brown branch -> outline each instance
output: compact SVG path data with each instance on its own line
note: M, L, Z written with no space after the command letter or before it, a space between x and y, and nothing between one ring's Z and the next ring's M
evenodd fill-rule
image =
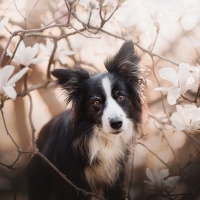
M179 173L177 173L166 163L155 153L147 147L144 143L138 142L136 143L139 144L146 148L149 152L153 154L156 158L168 168L169 168L170 171L174 173L173 174L177 175Z
M29 119L32 135L32 144L33 150L37 149L36 145L35 130L35 129L32 118L33 104L32 97L27 89L28 89L27 82L28 75L26 72L24 79L24 88L26 89L24 89L26 92L29 99L30 105L29 115Z
M88 196L93 196L101 200L106 200L93 193L89 192L88 192L85 190L78 187L71 182L63 173L58 170L58 168L54 167L56 166L52 164L42 153L38 152L37 151L37 155L41 158L53 169L54 169L55 172L59 175L71 186L75 189L78 191L76 192L81 192L83 195L87 197Z
M152 62L153 72L153 74L156 80L158 86L160 87L160 83L156 75L155 70L155 63L153 57L149 54L151 58ZM161 91L160 94L162 98L161 97L162 106L164 113L167 114L164 103L164 99L163 94Z
M54 46L50 57L47 69L47 79L50 79L51 77L50 68L51 70L51 65L53 64L53 60L56 52L57 47L57 43L58 41L54 39Z
M161 127L160 131L161 129L162 134L166 141L174 156L178 167L179 167L180 170L184 169L183 168L181 165L179 160L174 150L170 144L163 129Z
M199 146L200 146L200 141L198 140L192 135L183 130L184 133L194 142Z
M179 66L179 64L164 57L158 54L155 54L144 48L137 44L138 43L133 42L135 46L136 46L142 50L143 51L147 53L151 56L153 57L157 57L161 59L171 63L177 66ZM114 34L111 33L103 29L100 30L100 31L106 34L122 40L127 41L127 39L121 36ZM97 29L96 27L90 26L91 28L96 29Z

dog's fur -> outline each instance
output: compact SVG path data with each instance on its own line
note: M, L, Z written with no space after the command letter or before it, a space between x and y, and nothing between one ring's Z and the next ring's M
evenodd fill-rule
M124 43L117 54L112 58L106 61L105 66L108 72L94 74L90 75L84 68L66 69L56 69L52 71L52 75L56 77L59 83L67 94L66 101L72 103L71 109L55 117L41 129L37 143L39 151L43 154L70 180L78 187L94 193L107 200L120 200L125 199L124 184L125 166L127 162L131 146L142 122L142 118L144 114L145 101L143 97L143 87L144 83L139 63L139 57L135 54L132 40ZM65 200L63 199L75 200L96 199L93 197L85 197L82 193L78 192L71 186L67 183L55 172L39 157L35 156L30 163L27 171L29 198L31 200Z

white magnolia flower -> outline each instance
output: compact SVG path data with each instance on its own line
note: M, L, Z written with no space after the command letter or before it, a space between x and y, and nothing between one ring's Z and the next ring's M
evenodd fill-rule
M9 19L7 18L3 18L0 22L0 30L2 28L8 23Z
M99 8L99 2L96 0L80 0L79 3L81 5L86 9L84 10L90 11L90 10Z
M65 57L66 56L72 55L76 54L72 51L68 50L66 50L67 42L63 40L59 40L57 44L57 47L54 57L55 60L59 60L63 65L66 64ZM54 44L54 43L50 41L51 40L47 38L46 41L46 47L44 44L40 44L40 49L45 52L47 56L51 56L52 50L53 52Z
M5 94L9 97L13 99L16 99L17 94L14 88L16 82L26 73L29 68L27 67L24 68L17 73L13 76L11 78L12 73L13 74L15 67L11 65L8 65L4 67L0 70L0 95L4 95Z
M45 60L44 59L40 57L34 58L37 54L39 50L39 44L37 43L35 43L33 47L27 46L29 47L25 47L25 45L23 41L22 41L18 47L18 48L13 59L13 61L19 65L23 65L23 66L27 67L31 64L37 64ZM14 54L8 49L7 51L7 55L11 56L10 57Z
M198 65L196 66L191 66L189 70L190 70L190 73L193 78L195 82L195 83L200 84L200 66Z
M190 133L195 133L195 132L199 127L200 129L200 108L198 108L194 105L185 105L184 108L180 105L178 105L176 106L177 112L173 113L171 117L172 124L177 128L175 129L181 130L185 130Z
M161 0L163 1L155 0L142 0L141 2L146 9L147 13L149 13L151 17L151 19L149 18L146 22L145 27L145 33L148 34L152 34L155 22L160 25L158 26L161 28L169 29L172 28L173 21L178 21L180 17L180 14L175 11L176 7L179 6L178 2L176 2L172 0Z
M175 104L177 99L179 98L181 94L185 94L187 90L197 88L198 86L190 75L190 70L189 72L190 66L190 65L186 63L181 63L180 62L178 74L173 68L169 67L161 68L159 71L160 76L161 78L170 82L171 82L172 86L173 87L162 87L154 89L156 91L168 91L167 100L170 105L174 105Z
M177 185L178 180L179 182L180 176L168 177L170 178L164 179L169 176L169 172L168 169L162 169L158 174L158 170L156 166L151 173L149 168L146 169L146 174L150 181L145 181L145 180L143 181L153 187L151 188L154 189L158 191L165 190L163 189L173 190Z

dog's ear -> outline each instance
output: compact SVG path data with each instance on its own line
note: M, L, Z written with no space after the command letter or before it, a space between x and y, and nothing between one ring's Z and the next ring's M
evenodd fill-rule
M67 103L71 102L69 101L74 101L78 96L81 100L81 96L83 95L83 88L84 90L83 84L84 80L85 80L89 78L89 74L85 69L81 68L76 68L74 69L55 69L52 71L51 72L52 75L57 78L58 82L67 93Z
M117 54L112 58L108 59L105 63L105 66L109 73L116 73L123 77L128 81L136 81L139 79L140 75L140 71L138 66L140 59L140 57L135 53L134 46L132 40L131 40L124 42Z

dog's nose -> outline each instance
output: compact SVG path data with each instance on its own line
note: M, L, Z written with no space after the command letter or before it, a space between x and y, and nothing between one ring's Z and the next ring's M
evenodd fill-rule
M118 129L122 127L122 122L121 118L116 117L111 119L110 120L110 126L114 129Z

